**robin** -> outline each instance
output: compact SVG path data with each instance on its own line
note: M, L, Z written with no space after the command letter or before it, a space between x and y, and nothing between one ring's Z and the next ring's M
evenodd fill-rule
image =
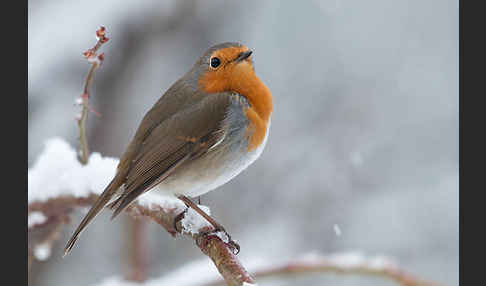
M255 74L252 58L252 51L240 43L222 43L209 48L204 54L184 76L175 82L145 115L138 128L134 137L121 157L114 177L80 223L65 248L65 255L71 250L81 232L94 217L106 206L113 210L112 219L125 209L141 195L150 190L166 196L175 196L199 213L213 225L216 230L222 230L227 234L223 227L198 207L189 197L196 197L215 189L229 181L245 169L260 156L267 140L273 107L271 92Z

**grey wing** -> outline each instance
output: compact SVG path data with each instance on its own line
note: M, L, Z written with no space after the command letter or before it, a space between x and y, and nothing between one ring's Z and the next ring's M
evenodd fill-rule
M132 160L126 176L123 194L110 206L114 211L112 218L116 216L140 195L152 188L169 176L180 166L202 155L221 139L224 135L223 125L231 100L229 95L223 93L219 94L208 95L196 104L175 114L155 127L140 145L136 153L132 156Z

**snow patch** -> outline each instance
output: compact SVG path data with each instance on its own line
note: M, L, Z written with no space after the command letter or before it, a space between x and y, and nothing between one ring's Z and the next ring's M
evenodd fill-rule
M118 162L117 158L104 157L99 153L92 153L89 158L87 165L82 165L77 158L77 151L70 146L66 141L60 138L53 138L46 141L44 150L33 165L28 171L28 203L36 202L41 202L61 196L87 197L91 194L101 194L104 189L115 175ZM154 192L148 192L137 198L137 203L144 207L153 210L159 207L166 209L175 209L176 213L184 211L186 207L184 203L175 197L170 197L161 195ZM189 211L190 217L186 219L186 225L196 232L198 226L203 226L203 218ZM29 227L35 224L42 223L41 213L29 215ZM208 214L209 208L201 206ZM89 208L82 211L86 213Z
M297 262L309 264L329 264L334 265L340 268L347 269L364 267L368 269L372 269L377 271L392 268L396 266L388 257L377 255L379 256L367 257L362 253L358 251L349 251L351 252L346 252L327 255L323 255L316 252L311 252L304 255L298 258Z
M181 221L181 224L183 228L183 233L198 234L199 230L205 227L211 226L211 224L203 217L190 207L186 212L184 217ZM198 205L200 209L204 211L206 214L210 215L210 210L207 206L199 205Z
M36 259L40 261L44 261L48 259L50 257L51 253L51 245L48 243L43 243L36 246L35 247L33 251L33 253Z
M347 253L335 254L330 256L328 260L332 262L333 264L338 266L342 268L353 268L358 267L364 264L365 260L366 261L364 256L359 252L349 252Z
M28 228L30 228L36 225L43 224L47 219L47 217L41 212L35 211L28 214Z
M174 197L167 196L161 195L155 192L146 192L139 197L136 201L138 204L146 208L153 210L158 207L162 207L164 209L175 209L180 212L184 211L186 207L184 203L180 200Z
M47 141L44 150L38 158L33 167L28 170L28 203L36 201L43 201L63 195L72 195L76 197L86 197L93 193L100 194L115 175L118 159L106 157L104 158L98 153L92 153L90 157L88 165L83 165L77 160L76 152L67 142L60 138L52 138Z
M365 257L362 253L358 252L348 252L346 253L336 254L332 255L328 258L329 262L343 268L356 268L363 267L370 268L377 271L386 269L392 267L394 267L394 263L390 259L383 256Z
M377 256L370 258L367 264L368 267L375 270L381 270L393 268L396 268L395 263L392 263L394 262L390 260L390 258L383 256Z
M213 234L217 235L216 236L220 238L223 242L228 243L229 243L229 238L226 233L222 231L219 231ZM235 239L234 242L236 243Z

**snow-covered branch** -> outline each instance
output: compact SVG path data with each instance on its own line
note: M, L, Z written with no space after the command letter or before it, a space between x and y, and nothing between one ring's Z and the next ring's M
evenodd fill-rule
M76 208L82 208L90 206L108 183L114 175L118 161L113 158L104 158L98 153L91 154L87 164L83 165L76 159L76 151L63 140L58 138L47 141L45 149L28 173L29 250L38 260L47 259L50 253L50 248L58 236L60 226L68 222L70 213ZM184 211L186 207L181 201L175 198L160 196L149 192L144 194L125 211L133 217L147 217L159 224L175 237L177 233L191 236L203 253L210 257L225 280L230 285L241 285L245 282L254 283L253 279L219 235L212 233L213 227L202 217L190 208L184 217L176 228L173 221L177 215ZM209 213L209 207L199 206L205 211Z
M368 256L356 251L328 254L308 253L302 256L285 261L259 257L255 259L249 259L244 262L255 278L263 279L273 277L273 278L303 275L313 273L330 273L348 275L356 275L375 276L394 281L399 285L406 286L439 286L436 283L422 280L417 278L401 269L393 262L389 258L382 256ZM141 284L134 284L119 277L109 277L94 286L168 286L175 285L198 286L215 286L224 285L217 272L209 266L206 260L197 260L189 263L163 277L150 279ZM199 278L196 280L191 278L194 276Z
M299 258L283 263L277 261L273 263L267 263L267 265L262 265L257 269L251 269L255 278L263 278L279 276L299 275L314 273L358 274L362 275L377 276L390 279L403 286L436 286L440 285L433 282L422 280L401 269L389 259L383 256L368 257L359 252L347 252L328 255L323 255L310 253ZM209 283L203 285L205 286L213 286L224 285L221 280Z

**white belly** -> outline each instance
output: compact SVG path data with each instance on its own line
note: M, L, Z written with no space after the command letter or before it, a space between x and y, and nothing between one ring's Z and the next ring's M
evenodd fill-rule
M233 151L229 154L224 155L224 159L215 156L213 161L208 153L209 159L205 158L204 162L194 162L181 173L176 172L153 189L150 193L157 193L161 195L184 195L192 197L196 197L215 189L220 186L226 183L243 171L261 155L266 144L269 132L270 122L269 122L264 140L258 148L247 153L246 147L242 150Z

